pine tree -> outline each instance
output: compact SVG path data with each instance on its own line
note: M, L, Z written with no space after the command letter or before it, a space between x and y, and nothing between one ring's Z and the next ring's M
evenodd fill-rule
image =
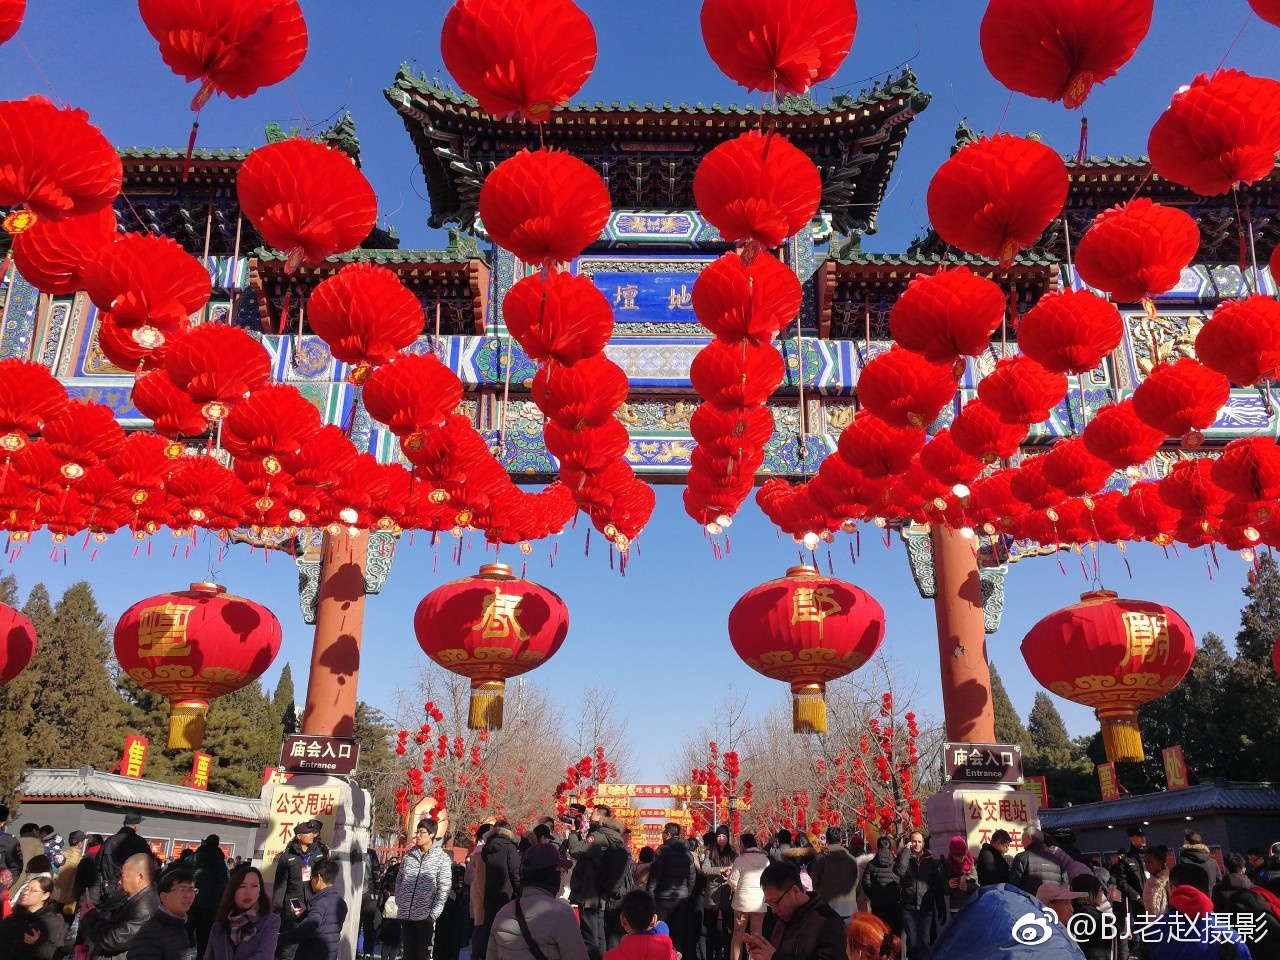
M203 750L213 756L209 787L211 791L243 796L256 796L260 793L264 767L277 765L280 754L282 735L273 704L258 682L254 681L246 687L213 701L208 714ZM191 766L188 752L187 770Z
M1024 763L1024 770L1029 775L1045 776L1051 801L1054 806L1060 806L1064 803L1079 803L1098 800L1094 766L1086 757L1081 743L1071 739L1060 714L1050 697L1045 692L1037 692L1028 720L1027 728L1032 747L1029 758Z
M393 739L397 730L388 717L364 701L357 701L353 735L360 743L359 765L355 779L360 786L369 791L375 799L373 832L379 834L397 830L399 825L394 802L394 789L402 784L403 770L395 757Z
M1027 728L1030 739L1037 756L1052 764L1060 766L1070 762L1075 753L1075 749L1060 713L1048 695L1042 691L1036 693L1034 703L1028 718Z
M296 711L295 690L291 672L291 665L287 662L283 668L273 696L273 707L279 720L284 735L296 734L299 729L299 719Z
M1241 628L1236 637L1236 656L1270 669L1272 648L1280 631L1280 566L1270 554L1262 554L1255 569L1250 574L1248 583L1242 591L1250 601L1241 612Z
M1031 737L1013 705L1006 691L996 667L992 664L990 669L993 710L995 717L995 730L996 740L1000 743L1017 745L1021 748L1024 758L1030 755L1032 748Z
M14 608L18 605L18 587L16 578L12 575L6 575L0 578L0 602Z

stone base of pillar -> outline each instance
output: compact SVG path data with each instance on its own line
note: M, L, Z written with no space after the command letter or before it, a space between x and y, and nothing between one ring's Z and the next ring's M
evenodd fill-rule
M336 886L349 908L337 960L354 960L360 923L360 910L367 869L373 810L371 795L348 778L309 774L293 774L285 783L267 783L261 792L262 806L253 862L262 870L269 892L273 887L278 857L294 836L294 828L298 823L313 819L320 821L322 829L318 839L329 847L331 856L341 866Z

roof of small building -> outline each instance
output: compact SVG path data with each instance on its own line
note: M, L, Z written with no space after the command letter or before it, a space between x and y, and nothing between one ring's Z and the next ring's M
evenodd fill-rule
M1057 809L1045 809L1039 814L1045 828L1079 828L1119 826L1164 819L1179 819L1221 812L1272 812L1280 816L1280 786L1267 782L1245 782L1216 779L1212 781L1182 789L1151 794L1125 796L1115 800L1098 802Z
M258 798L238 797L143 779L123 776L100 771L91 766L76 769L56 768L37 768L27 770L17 792L27 801L95 801L114 803L141 810L176 812L196 816L258 822L262 803Z

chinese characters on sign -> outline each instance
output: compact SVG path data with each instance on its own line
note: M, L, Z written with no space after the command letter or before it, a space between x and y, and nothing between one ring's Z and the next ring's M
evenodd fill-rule
M843 609L834 596L834 588L826 587L817 588L801 586L796 588L792 598L792 612L791 623L814 622L818 623L818 638L822 641L824 620L828 616L840 613Z
M260 833L259 838L263 848L262 870L269 886L273 881L279 855L293 838L294 828L298 823L313 819L319 820L322 825L319 840L332 846L337 809L340 802L339 787L335 785L296 785L291 782L275 785L270 795L265 837Z
M616 285L612 304L621 311L639 311L639 307L636 303L636 299L639 293L639 287L634 284Z
M1034 794L1037 798L1038 804L1042 809L1049 806L1049 799L1047 791L1047 779L1043 776L1029 776L1024 778L1024 782L1018 789L1024 791Z
M944 782L996 783L1021 784L1023 780L1021 751L1018 745L944 743Z
M190 780L193 788L207 791L212 759L211 755L201 752L195 752L193 759L193 765Z
M1170 645L1167 614L1153 614L1136 611L1128 611L1122 615L1126 639L1126 652L1120 666L1125 667L1138 664L1154 663L1157 659L1164 664L1168 663Z
M1162 751L1164 769L1169 791L1183 789L1189 787L1188 773L1180 744L1175 746L1167 747Z
M972 792L958 791L955 795L962 808L968 843L971 850L976 850L989 841L996 829L1005 829L1010 835L1010 853L1017 853L1023 848L1023 834L1037 818L1039 809L1034 795L1019 791L1003 794L988 792Z
M120 766L121 775L129 777L139 778L143 776L148 745L148 739L142 736L134 735L128 735L126 740Z
M1102 800L1114 800L1120 798L1120 792L1114 763L1097 764L1097 773L1101 792Z
M352 738L299 735L286 736L281 750L280 769L289 772L325 773L340 776L352 775L356 770L359 754L359 740Z
M142 611L139 618L138 653L140 657L177 657L190 655L192 649L187 636L188 619L195 606L188 604L167 603L148 607Z
M482 619L472 626L472 630L481 631L481 639L508 639L514 637L527 642L528 636L517 617L521 596L496 592L486 596L482 604Z

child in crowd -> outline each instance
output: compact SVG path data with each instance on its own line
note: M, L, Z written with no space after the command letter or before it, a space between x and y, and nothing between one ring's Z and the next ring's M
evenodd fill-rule
M618 947L606 953L603 960L679 960L671 940L667 925L657 920L656 904L653 897L644 889L637 889L626 894L620 902L621 924L626 934Z

